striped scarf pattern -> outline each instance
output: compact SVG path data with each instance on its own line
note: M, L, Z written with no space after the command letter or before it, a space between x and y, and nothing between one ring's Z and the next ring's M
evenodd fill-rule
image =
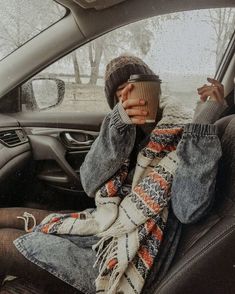
M162 241L168 213L168 206L170 198L170 190L177 161L175 151L182 134L183 126L163 125L152 131L149 142L146 147L142 149L138 157L134 180L137 184L132 185L132 192L119 204L119 217L109 230L99 235L103 237L98 245L101 254L97 257L100 262L100 274L96 282L97 291L101 293L115 293L120 290L126 293L140 293L151 268L158 253ZM117 196L121 186L125 184L125 178L127 175L127 164L125 163L114 177L107 182L100 190L101 197L113 197L113 190ZM136 235L138 247L134 242L133 235ZM120 220L122 215L124 220L122 225ZM138 211L138 213L133 213L133 210ZM110 242L108 245L104 242Z
M128 175L129 159L127 159L113 177L109 180L96 192L96 210L91 210L70 214L51 214L34 230L49 234L61 234L86 235L97 234L101 239L93 248L97 253L97 261L95 265L99 265L99 275L96 280L96 287L97 293L106 293L110 294L122 291L129 294L141 292L148 274L156 258L162 241L168 214L168 207L171 194L171 186L175 170L177 166L176 148L183 131L183 125L165 124L156 127L151 133L149 142L141 151L138 156L131 190L126 187L125 181Z

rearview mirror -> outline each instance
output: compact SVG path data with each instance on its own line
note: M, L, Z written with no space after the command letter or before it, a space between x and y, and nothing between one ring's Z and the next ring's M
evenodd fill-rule
M22 87L23 104L25 105L26 110L45 110L60 104L64 97L65 89L65 84L62 80L54 78L50 78L38 77L40 78L35 78L24 84Z

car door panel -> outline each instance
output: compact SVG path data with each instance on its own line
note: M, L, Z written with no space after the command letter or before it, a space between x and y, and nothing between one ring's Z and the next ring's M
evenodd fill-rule
M66 112L56 113L46 112L44 113L25 113L15 114L14 116L25 131L28 136L32 150L33 158L35 162L36 176L37 180L42 182L53 189L66 190L66 192L77 193L83 192L79 174L80 167L86 155L94 141L97 138L104 114L97 113L85 113L72 112L64 113Z
M99 131L101 124L106 113L104 112L100 113L89 112L91 113L85 112L53 112L47 111L49 112L20 112L12 115L19 123L21 127L32 127L55 128L64 128L81 130L94 131Z

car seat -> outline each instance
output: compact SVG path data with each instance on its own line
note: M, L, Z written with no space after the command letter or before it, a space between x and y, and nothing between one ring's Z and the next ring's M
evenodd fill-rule
M209 215L196 224L190 225L183 225L182 235L178 249L169 272L153 292L157 294L194 294L198 293L229 294L235 293L235 195L235 115L231 115L218 120L217 124L221 141L223 154L219 166L219 170L217 178L215 202Z

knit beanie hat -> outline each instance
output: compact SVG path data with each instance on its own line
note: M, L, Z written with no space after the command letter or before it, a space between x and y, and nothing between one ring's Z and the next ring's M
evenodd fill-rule
M113 108L118 101L115 96L115 93L118 87L124 83L127 82L131 75L138 74L154 74L154 72L149 68L147 64L143 62L140 58L134 56L122 55L113 59L108 63L106 67L105 78L105 93L107 101L111 109Z

